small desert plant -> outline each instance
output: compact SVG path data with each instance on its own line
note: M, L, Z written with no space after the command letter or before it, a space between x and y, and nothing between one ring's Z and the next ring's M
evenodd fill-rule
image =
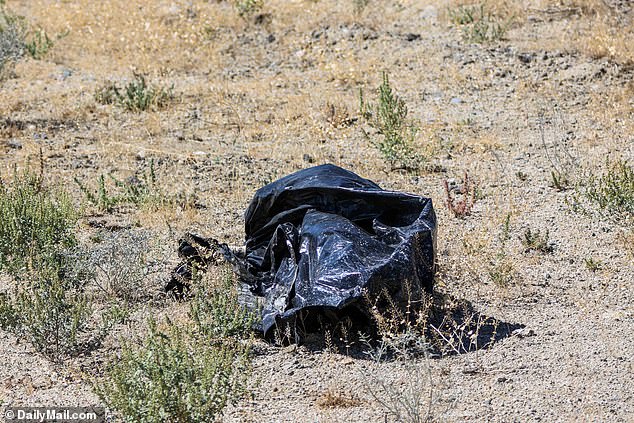
M348 393L344 392L340 389L329 388L317 399L316 403L318 407L325 408L340 408L355 407L361 405L361 401L354 396Z
M4 269L17 278L21 278L27 271L54 266L59 267L62 259L61 252L75 246L77 242L73 232L78 216L67 194L45 187L41 176L28 172L15 175L12 185L6 184L0 180L0 246L0 269Z
M97 330L92 326L93 310L85 290L94 275L86 257L79 247L73 232L78 217L66 193L43 186L43 176L26 172L17 175L11 185L0 183L0 269L6 270L16 281L8 292L0 293L0 327L13 332L29 340L37 350L42 352L55 361L60 361L65 356L79 352L83 348L105 336L109 329L104 327Z
M251 16L258 11L262 9L264 1L262 0L234 0L234 5L240 17L245 18Z
M462 218L469 216L476 201L476 186L473 180L469 177L468 172L465 171L462 185L457 188L450 187L449 181L445 180L443 184L446 192L446 204L449 209L454 215L455 217ZM460 197L456 196L457 193Z
M476 19L476 14L477 10L474 6L464 5L460 5L453 9L448 9L448 16L451 23L458 25L463 25L472 24Z
M3 71L7 65L14 62L24 55L25 47L24 37L25 37L24 25L22 20L7 11L4 4L4 1L0 1L0 78L3 74Z
M530 251L536 251L544 253L549 253L553 251L553 247L549 242L549 231L532 230L531 228L527 228L524 233L521 239L522 244L525 248L527 252Z
M587 257L589 258L584 258L584 263L587 269L593 272L595 272L599 270L603 267L603 263L599 260L595 259L591 257Z
M130 231L118 231L111 233L105 233L96 238L98 242L90 248L89 265L95 269L94 285L107 298L121 300L125 302L137 302L148 295L148 289L146 282L153 269L148 260L148 254L150 250L149 236L146 232Z
M209 274L202 277L194 276L198 280L194 285L194 298L191 300L189 314L199 332L212 339L225 339L229 337L243 337L250 332L257 319L257 313L239 304L238 297L237 282L233 273L228 267L221 270L220 281L211 281Z
M599 208L605 215L609 216L616 221L628 224L634 223L634 167L621 159L607 165L607 171L599 176L590 174L581 182L576 186L576 193L577 203L581 203L578 197L584 197Z
M572 131L565 131L566 126L563 116L559 115L558 119L548 118L542 113L539 117L538 124L541 142L545 154L552 168L550 174L549 186L559 191L566 191L571 187L573 176L579 168L578 160L572 152L569 144L574 135ZM558 135L556 131L550 135L552 147L547 146L547 137L545 128L546 122L559 122L558 125L554 125L554 129L562 127L558 130L564 134Z
M358 15L362 13L365 9L369 3L369 0L352 0L354 13Z
M30 38L30 40L26 42L25 47L30 56L35 59L40 59L53 47L54 43L53 41L43 29L37 29Z
M149 320L149 332L141 346L125 342L118 358L112 361L103 379L94 381L95 390L105 403L120 413L125 421L136 422L203 422L214 421L228 403L232 403L246 393L246 384L249 371L249 344L238 339L218 341L211 340L187 326L182 328L168 320L164 323L165 329L159 329L155 321Z
M436 401L432 374L429 359L430 346L422 335L414 331L406 331L388 338L383 338L376 347L367 339L363 340L368 347L366 352L372 363L370 369L363 372L363 377L365 389L373 399L377 402L399 422L410 423L420 423L429 421L433 414L433 407ZM387 360L399 362L403 370L401 378L377 376L379 364Z
M111 190L107 185L106 178L103 174L99 176L95 188L90 188L77 178L74 179L87 200L101 211L111 212L118 206L128 204L150 208L157 208L161 205L170 201L160 192L158 184L153 159L150 163L149 173L143 173L139 178L135 177L131 177L123 181L116 178L111 174L108 175L108 182L110 182Z
M391 86L387 72L382 72L382 84L379 86L377 104L373 106L365 101L362 90L360 90L360 115L367 120L370 125L375 128L382 137L378 140L369 140L380 152L384 159L390 166L392 170L397 169L413 170L418 169L422 160L420 156L414 152L412 145L419 129L407 119L408 110L404 100L397 95ZM366 139L370 139L366 133Z
M173 86L169 88L161 87L150 85L146 82L145 76L139 73L134 73L134 79L129 82L123 88L114 83L107 84L99 88L95 93L95 100L101 104L115 104L127 110L135 112L145 111L151 109L156 109L164 107L173 99Z
M78 244L72 232L78 218L66 194L45 187L41 176L26 172L16 175L11 186L0 184L0 266L19 281L9 293L4 293L0 299L0 325L30 340L35 348L57 361L64 355L76 349L80 343L80 334L85 331L91 311L86 299L81 292L81 287L91 273L79 268L78 260L69 253Z
M332 103L327 102L324 108L324 115L327 122L335 128L340 128L347 127L351 125L355 122L354 118L350 117L348 110L344 105L336 105Z
M434 403L434 387L429 362L433 349L427 338L430 329L428 325L432 304L432 298L424 292L414 292L409 281L404 281L403 288L404 304L397 303L392 295L384 290L374 299L366 298L378 338L374 340L360 333L360 343L366 346L365 353L373 364L370 369L363 371L363 378L366 382L365 389L372 398L381 405L400 422L416 423L428 421L431 416ZM397 361L403 368L405 377L400 380L375 376L374 367L378 372L378 366L385 361Z
M570 188L571 182L567 173L563 172L560 170L551 170L551 180L549 186L559 191L564 191Z
M36 349L46 355L54 361L59 362L63 356L76 352L83 342L81 335L89 330L89 321L92 311L86 296L68 281L61 278L56 268L41 269L37 272L30 272L31 280L18 288L14 294L4 294L0 299L0 326L13 332L29 340Z
M506 33L512 21L512 17L505 22L501 22L499 18L493 15L490 11L486 10L485 3L478 5L464 5L449 11L449 18L451 22L462 27L463 37L466 41L480 43L495 41L502 39Z
M506 256L498 255L495 260L491 265L488 270L488 274L492 282L497 286L503 288L509 286L515 278L516 272L515 268Z

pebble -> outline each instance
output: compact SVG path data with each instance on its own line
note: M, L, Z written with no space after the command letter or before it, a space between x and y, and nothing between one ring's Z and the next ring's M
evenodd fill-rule
M9 148L16 149L22 149L23 147L22 143L15 139L11 139L7 141L6 144Z

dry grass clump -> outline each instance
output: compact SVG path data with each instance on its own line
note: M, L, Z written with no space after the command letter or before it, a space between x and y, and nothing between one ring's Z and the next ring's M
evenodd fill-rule
M464 39L468 41L480 42L491 41L503 38L507 30L514 24L524 24L530 15L546 21L567 21L571 23L562 26L561 42L565 43L564 48L570 48L570 40L575 48L595 59L604 58L628 66L634 64L634 37L633 12L621 7L602 0L533 0L528 2L513 0L487 0L479 2L459 0L452 2L446 13L446 21L462 27Z
M235 277L229 269L224 269L219 278L209 275L196 275L194 298L190 301L188 317L177 322L167 319L160 324L152 318L147 321L149 333L142 339L124 341L120 353L111 355L103 376L93 379L93 386L100 398L126 421L143 422L199 422L214 421L228 404L233 403L247 394L247 383L250 372L251 349L252 341L251 329L255 321L255 313L246 310L239 304Z
M317 399L317 405L322 408L344 408L360 406L363 403L353 395L343 392L341 389L329 388Z
M626 23L615 17L606 16L595 19L581 37L580 41L580 45L583 51L594 58L605 58L621 64L630 66L634 64L634 30L631 17Z
M565 36L566 42L570 42L572 36L573 45L580 51L595 59L604 58L628 66L634 64L634 40L633 11L627 12L617 6L603 0L569 0L559 1L548 0L540 2L542 7L537 9L547 15L561 17L575 17L575 22L571 27L572 31Z

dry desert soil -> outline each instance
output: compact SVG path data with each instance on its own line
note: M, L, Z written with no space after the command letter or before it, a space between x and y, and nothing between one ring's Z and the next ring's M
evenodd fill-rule
M362 0L264 0L259 9L240 14L234 1L15 0L4 6L29 26L28 38L43 30L53 43L37 55L25 55L5 70L0 85L0 177L9 181L13 173L29 167L44 173L47 184L64 187L83 214L75 231L83 243L102 237L133 243L141 236L159 260L153 266L128 322L117 327L95 350L54 363L18 335L0 330L0 405L101 405L88 380L117 349L121 338L141 332L147 316L178 315L187 305L161 297L160 291L175 263L179 236L189 230L236 246L244 243L243 213L256 189L288 173L321 163L334 163L390 189L431 197L438 216L437 293L468 305L474 316L500 329L493 339L467 351L376 363L345 348L348 341L356 352L361 341L341 340L340 334L312 334L300 345L277 346L256 338L249 395L226 409L219 422L396 422L387 392L419 396L421 421L573 421L634 422L634 236L629 222L616 219L576 193L589 175L602 175L614 160L634 161L634 6L626 0L490 0L475 8L456 1ZM407 121L418 128L410 148L422 161L418 169L394 169L372 141L383 138L360 114L359 89L374 104L383 71L408 108ZM163 196L174 199L158 206L126 204L104 211L89 203L79 184L94 188L102 174L124 181L143 180L152 167ZM99 101L98 90L110 84L126 85L137 73L172 95L142 112ZM457 218L447 206L446 180L452 192L464 191L466 173L476 188L470 214ZM528 231L540 233L542 245L526 243ZM476 14L476 23L465 22L466 9ZM589 212L580 213L573 205L580 200ZM9 275L2 276L4 289L13 283Z

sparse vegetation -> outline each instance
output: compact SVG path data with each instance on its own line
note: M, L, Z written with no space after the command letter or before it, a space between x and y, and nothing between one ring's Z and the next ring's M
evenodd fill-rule
M140 177L131 177L124 180L119 180L111 174L107 175L108 179L103 175L100 175L95 188L91 188L86 185L76 177L74 179L88 202L101 211L111 212L118 207L129 204L134 206L155 209L162 205L169 203L169 199L164 195L160 191L157 180L154 162L150 161L149 172L142 173ZM109 184L111 188L107 188Z
M516 272L515 268L512 263L510 263L506 256L497 256L495 261L491 265L488 270L488 274L491 280L495 285L499 287L504 288L508 287L512 283L515 278Z
M588 258L584 258L584 263L587 269L593 272L597 272L599 270L603 267L603 265L601 261L593 258L591 257L586 257Z
M237 11L240 17L245 18L252 16L255 13L262 9L264 2L263 0L234 0L234 4Z
M35 59L39 59L43 58L54 45L53 41L43 29L37 29L31 36L29 41L26 42L25 47L30 56Z
M553 251L553 247L549 241L549 231L547 228L545 231L535 230L530 229L532 228L527 228L524 232L523 236L521 239L522 244L527 252L530 251L535 251L545 253L549 253Z
M384 407L397 421L407 423L421 423L429 421L432 417L436 400L435 395L433 378L429 361L429 347L424 338L414 332L405 332L394 338L386 338L376 347L369 348L370 359L377 365L386 360L395 359L403 367L402 379L397 379L393 377L383 377L379 378L368 372L364 376L366 390L372 398ZM416 351L417 355L412 355L412 351Z
M16 176L11 186L0 185L0 245L0 268L12 275L17 282L13 289L0 295L0 326L30 339L35 348L56 361L60 361L64 355L75 353L86 340L79 335L89 330L89 319L92 314L87 298L83 293L83 286L92 276L90 271L83 267L82 257L75 256L77 241L73 232L78 217L66 194L44 186L42 177L25 172Z
M476 201L476 185L467 172L465 172L462 184L454 186L449 186L449 181L445 180L444 185L446 196L446 205L456 218L464 218L470 215L473 207Z
M493 14L487 7L485 3L477 5L461 5L454 9L449 9L449 20L454 24L462 27L462 31L463 39L470 42L481 43L491 42L503 39L512 21L511 17L505 21Z
M199 278L195 285L195 295L191 301L189 314L199 333L211 339L224 339L234 337L241 337L250 331L251 327L256 323L258 317L256 312L240 305L238 300L237 281L232 271L228 268L223 268L219 281L210 281L208 277Z
M92 314L90 303L79 287L72 286L70 281L63 279L59 274L59 269L49 268L26 273L22 276L29 276L33 278L16 289L14 293L0 295L0 327L7 329L29 340L35 348L56 362L62 361L65 356L78 353L89 340L81 336L90 329L90 318Z
M96 392L108 406L118 411L126 422L205 422L214 420L228 403L232 403L246 392L246 377L248 373L248 348L238 343L226 344L218 343L210 344L208 338L200 338L168 320L163 330L151 319L148 334L141 345L124 344L119 358L111 362L105 377L94 382Z
M337 389L331 389L333 388L327 390L318 398L316 402L319 407L324 408L340 408L355 407L361 405L361 401L354 396Z
M246 393L246 384L250 369L250 327L253 315L243 311L237 301L236 288L225 279L220 285L213 286L210 281L204 281L206 288L198 292L191 306L190 316L192 320L177 323L167 320L160 328L154 320L148 320L149 332L141 344L124 343L120 356L109 364L105 377L94 381L96 391L106 404L119 412L125 421L142 422L199 422L212 421L221 414L227 404L234 402Z
M429 364L429 359L434 347L427 341L430 327L428 326L432 303L431 298L424 294L413 293L410 286L406 285L407 304L403 307L397 304L392 297L385 291L374 300L367 299L374 305L370 308L378 334L378 342L371 340L368 336L360 335L360 342L366 346L365 353L376 367L386 361L397 361L404 370L402 381L391 378L376 377L373 371L363 372L364 386L370 396L398 421L410 423L427 422L432 415L434 403L434 385ZM379 303L386 303L382 307Z
M599 208L604 214L619 222L622 222L630 224L634 223L634 168L625 161L621 160L617 160L607 165L607 170L601 175L588 174L585 179L578 184L576 188L576 204L581 204L580 198L584 197Z
M7 11L4 1L0 1L0 79L1 79L7 66L19 59L23 55L25 50L24 33L24 25L21 19Z
M413 170L418 169L422 161L422 157L415 152L412 145L419 130L411 121L407 119L408 111L405 101L396 94L390 84L388 74L384 71L382 75L382 83L378 89L378 98L375 106L366 102L361 89L359 94L360 108L360 115L382 136L378 141L372 139L364 132L367 138L381 153L384 159L390 166L392 170L398 169Z
M173 86L168 88L148 84L144 75L138 73L134 73L134 78L123 87L118 86L116 83L109 83L97 89L95 93L95 100L101 104L115 104L129 111L136 112L164 108L173 98Z
M558 191L563 191L567 190L571 186L571 182L567 174L559 170L551 170L551 179L550 186Z
M42 176L27 171L17 174L11 184L0 181L0 253L0 268L17 278L23 278L27 272L50 268L60 269L63 264L63 252L75 246L77 242L74 231L78 216L67 194L61 191L49 188L44 185Z
M107 299L121 300L128 304L133 304L152 294L152 289L146 282L153 269L148 262L151 249L149 242L149 236L146 232L121 230L111 233L106 232L93 239L97 241L90 249L89 266L95 270L95 277L94 284L98 291Z
M368 5L369 4L369 0L352 0L354 13L358 15L362 13Z

